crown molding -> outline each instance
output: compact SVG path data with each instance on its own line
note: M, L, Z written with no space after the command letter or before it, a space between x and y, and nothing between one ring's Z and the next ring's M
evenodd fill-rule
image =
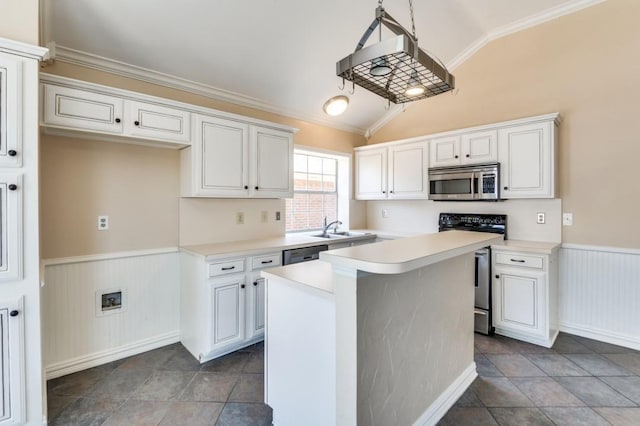
M541 24L557 18L606 1L607 0L574 0L514 22L496 29L482 36L474 41L466 48L450 61L446 64L449 71L451 72L464 63L488 43L492 41L509 35ZM392 120L403 110L399 111L392 109L368 128L365 134L368 139L371 136Z
M55 44L55 60L129 78L183 91L218 100L273 113L353 133L364 134L366 129L330 121L316 116L312 116L293 110L279 107L258 99L175 76L156 71L100 56L80 51Z
M13 40L0 37L0 52L16 55L39 61L48 59L49 55L49 50L46 48Z

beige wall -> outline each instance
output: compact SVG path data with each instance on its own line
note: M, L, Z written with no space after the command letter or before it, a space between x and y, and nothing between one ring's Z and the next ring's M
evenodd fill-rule
M574 213L574 226L563 228L563 242L603 246L640 247L640 228L632 225L636 220L640 206L637 178L640 156L640 119L640 57L637 52L640 41L640 28L637 19L640 14L640 2L633 0L612 0L492 42L483 48L455 71L458 91L416 103L378 132L368 143L373 143L557 111L561 114L563 120L560 126L559 179L563 211Z
M6 38L36 45L39 43L39 0L0 0L0 37Z
M284 234L284 220L275 222L275 211L280 210L284 219L284 200L179 199L179 151L56 136L43 135L41 142L42 186L42 258L54 258L182 245L266 237ZM295 136L295 144L351 153L354 146L366 144L363 136L301 121L266 112L222 102L200 96L72 65L58 62L44 68L45 72L153 95L289 125L299 129ZM110 215L110 230L97 232L97 215ZM236 214L239 210L245 213L245 225L235 225ZM356 223L364 226L364 209L360 207ZM261 223L260 215L262 211L269 211L268 224Z
M178 246L179 152L175 150L46 135L41 138L40 160L41 180L41 256L46 259L92 254ZM99 215L109 215L109 231L97 231L97 219Z

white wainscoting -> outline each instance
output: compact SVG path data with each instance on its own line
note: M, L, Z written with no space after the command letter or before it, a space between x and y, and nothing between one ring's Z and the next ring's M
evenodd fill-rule
M563 244L560 254L559 318L561 331L640 350L640 250Z
M179 341L180 335L179 312L179 255L176 248L48 260L43 262L42 319L44 358L47 379L71 373ZM96 304L96 292L115 289L123 289L124 307L121 311L107 315L97 315L102 308Z

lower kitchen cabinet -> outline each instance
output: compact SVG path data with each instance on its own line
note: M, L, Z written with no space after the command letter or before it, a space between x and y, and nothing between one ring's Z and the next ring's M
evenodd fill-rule
M493 250L493 264L494 284L492 289L493 305L493 320L496 333L547 347L551 347L558 333L557 304L557 251L550 254L534 254L524 252Z
M22 178L21 174L11 173L0 173L0 281L5 281L18 280L22 278L22 251L21 247L22 229L22 197L23 193Z
M185 252L181 252L181 342L201 363L257 342L264 338L265 316L265 288L264 281L260 276L260 270L281 265L281 251L246 257L238 256L209 261L204 257Z
M24 356L23 343L24 339L23 332L23 325L24 315L22 311L22 299L11 301L0 301L0 425L7 424L20 424L24 417L24 406L23 402L24 396L23 380L24 374L22 360Z

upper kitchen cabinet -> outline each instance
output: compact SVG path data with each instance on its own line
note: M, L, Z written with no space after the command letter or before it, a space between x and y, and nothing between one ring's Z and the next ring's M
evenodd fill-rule
M416 141L389 145L382 148L361 148L356 151L356 198L362 200L387 199L426 199L428 195L427 175L428 159L428 146L426 141Z
M80 133L88 137L111 140L120 142L145 143L157 146L180 148L191 144L191 113L186 107L175 102L136 93L50 75L41 74L42 96L42 111L41 122L46 132L57 134L68 134L72 135Z
M556 181L555 177L557 128L556 123L557 114L541 117L541 120L532 122L511 125L498 130L498 160L500 164L501 192L501 197L505 199L524 198L554 198L556 194Z
M387 183L387 147L374 149L357 150L355 154L356 182L356 199L367 200L382 199L386 199Z
M293 135L291 131L280 130L231 119L198 115L195 120L196 125L194 145L181 151L181 192L184 197L261 198L286 198L292 196L293 180L292 164L293 160Z
M21 164L21 140L19 133L21 122L19 103L19 97L22 92L20 75L21 71L21 61L9 55L0 55L0 167L19 167Z
M440 167L473 164L496 162L498 157L497 148L497 130L487 130L485 131L480 131L440 137L430 140L430 158L429 167Z

